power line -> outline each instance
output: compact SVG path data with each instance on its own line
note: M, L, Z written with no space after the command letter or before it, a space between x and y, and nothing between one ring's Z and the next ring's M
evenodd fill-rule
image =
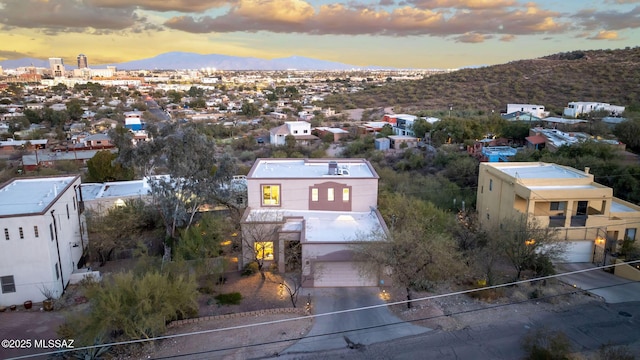
M473 289L459 291L413 299L343 310L334 311L330 312L287 319L274 320L270 321L229 327L217 329L204 330L178 334L161 336L145 339L132 340L75 348L21 356L8 359L6 360L14 360L32 358L37 356L58 354L104 347L134 344L197 335L227 331L288 322L342 314L358 311L373 309L395 305L399 305L416 302L472 293L481 291L506 287L537 281L555 278L597 270L601 270L618 266L640 263L640 260L633 261L616 264L600 266L587 269L578 270L530 279ZM630 281L625 283L578 290L563 294L564 295L574 293L578 291L587 291L635 283L637 281ZM369 328L360 328L337 332L338 333L367 329ZM397 324L397 323L387 324L372 326L372 328L387 326ZM469 310L448 314L449 316L469 312ZM279 342L297 340L302 338L296 338L294 339L276 341ZM506 305L516 304L521 302L506 303ZM209 351L221 351L226 349ZM259 344L245 346L255 346ZM412 321L420 321L420 319Z

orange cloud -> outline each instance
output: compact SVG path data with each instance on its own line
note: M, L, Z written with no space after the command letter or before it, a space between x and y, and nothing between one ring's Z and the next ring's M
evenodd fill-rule
M491 37L483 34L475 33L466 33L461 35L454 38L456 42L469 43L481 43L490 38Z
M503 42L508 42L512 41L516 39L516 36L512 35L503 35L499 40Z
M168 11L191 12L202 12L209 9L235 3L231 0L89 0L86 2L96 7L113 8L139 8L143 9L163 12Z
M411 3L417 7L429 9L444 8L478 9L487 9L502 8L512 6L516 4L516 0L412 0Z
M618 32L614 31L601 30L595 35L589 38L589 39L596 40L619 40Z
M301 0L241 0L234 12L238 16L249 18L262 19L268 19L275 22L286 22L299 23L305 21L314 15L315 11L309 3Z

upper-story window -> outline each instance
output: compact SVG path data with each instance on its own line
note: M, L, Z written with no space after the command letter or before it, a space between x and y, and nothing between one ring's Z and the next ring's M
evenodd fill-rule
M552 211L556 211L565 210L566 208L566 202L551 202L550 205L550 210Z
M625 240L635 241L636 237L636 228L629 228L625 229Z
M262 185L262 206L280 206L280 185Z
M298 134L298 130L294 130L293 133L294 134Z

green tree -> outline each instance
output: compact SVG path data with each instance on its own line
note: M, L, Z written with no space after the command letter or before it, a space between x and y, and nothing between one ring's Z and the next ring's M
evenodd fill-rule
M619 140L626 144L630 148L636 151L640 151L640 120L631 119L623 122L617 125L614 129L613 133L617 136Z
M419 118L415 120L413 124L412 129L416 137L423 139L424 138L426 133L427 133L432 129L432 125L425 120L426 119Z
M393 283L406 291L407 306L411 308L412 291L429 289L434 284L456 273L459 266L455 242L448 234L446 228L453 222L449 215L431 204L418 199L397 194L390 194L381 200L382 215L389 227L388 233L381 230L368 234L362 234L363 241L352 246L357 258L363 262L365 271L376 274L385 268L390 269Z
M83 104L81 100L76 99L72 99L66 104L67 110L67 111L71 120L77 121L81 119L84 112L83 107L82 109Z
M260 110L258 106L254 103L246 102L244 102L241 108L241 113L246 116L249 117L255 117L259 115L260 115Z
M101 214L91 211L87 213L87 227L91 241L89 245L92 259L95 256L99 261L101 266L111 259L114 252L122 250L132 249L139 245L140 235L145 231L155 229L158 222L157 213L140 199L135 199L131 200L126 200L124 203L107 210L105 214Z
M107 150L103 150L96 153L92 158L87 161L88 175L88 181L99 182L122 180L131 180L133 177L133 170L130 168L125 168L119 163L115 162L117 155Z
M503 221L501 229L495 229L489 230L490 235L489 242L496 241L496 249L502 249L502 253L511 264L516 271L515 279L520 280L523 271L529 269L537 271L536 267L544 265L549 261L557 259L562 255L566 248L566 243L559 239L557 228L547 227L541 227L534 218L529 218L523 214Z
M223 240L225 230L228 230L223 218L213 216L209 213L204 213L197 223L193 226L181 231L180 240L175 248L175 254L174 258L177 260L196 260L216 257L220 255L221 248L220 244Z

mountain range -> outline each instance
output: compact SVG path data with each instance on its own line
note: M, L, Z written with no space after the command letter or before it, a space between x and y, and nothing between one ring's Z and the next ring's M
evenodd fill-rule
M109 65L115 66L120 70L188 69L214 68L218 70L285 70L289 69L306 70L348 70L362 67L336 62L322 60L299 56L294 56L283 58L265 59L250 57L243 57L214 54L201 54L185 52L167 52L154 57L126 62L109 64L94 65L89 67L103 68ZM6 69L10 69L27 66L48 67L48 60L29 58L1 61L0 66ZM76 62L72 61L66 64L69 69L74 68ZM380 69L380 67L369 66L365 69Z

